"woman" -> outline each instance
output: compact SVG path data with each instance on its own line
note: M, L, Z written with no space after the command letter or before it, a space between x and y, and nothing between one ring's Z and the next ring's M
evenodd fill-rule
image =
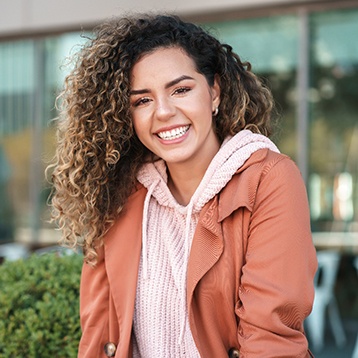
M311 241L308 208L304 185L297 168L289 158L281 154L270 140L272 99L269 91L231 49L194 24L186 23L174 16L159 15L123 18L102 25L92 40L80 51L76 67L67 79L63 98L64 110L59 125L59 142L53 180L55 192L53 198L54 215L63 230L65 244L83 246L85 262L82 271L80 312L83 332L78 357L308 357L309 353L302 323L311 310L313 298L313 278L316 267L315 251Z

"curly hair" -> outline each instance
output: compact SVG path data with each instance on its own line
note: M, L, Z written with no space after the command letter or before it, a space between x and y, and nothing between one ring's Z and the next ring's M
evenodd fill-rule
M57 127L58 143L52 173L53 192L51 199L53 220L57 221L63 233L62 244L73 247L79 245L83 246L86 261L95 265L97 257L96 249L103 243L103 237L120 213L124 206L128 197L136 189L136 174L143 163L151 158L150 153L142 144L136 136L131 119L129 98L130 90L130 73L135 63L143 56L159 48L178 47L194 60L197 71L205 76L209 85L213 85L215 78L219 78L221 94L219 113L215 118L216 133L221 142L227 135L233 135L245 128L269 136L271 132L271 113L273 102L270 92L252 71L250 63L241 61L230 45L220 43L215 37L195 24L183 21L176 16L160 15L147 15L143 16L130 16L109 21L96 28L94 37L88 41L77 54L75 67L66 79L64 89L60 96L62 106Z

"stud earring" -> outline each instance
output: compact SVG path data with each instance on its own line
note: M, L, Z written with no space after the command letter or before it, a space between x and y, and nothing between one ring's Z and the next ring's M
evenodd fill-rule
M214 118L216 115L217 117L218 111L219 113L219 108L217 107L216 107L213 113Z

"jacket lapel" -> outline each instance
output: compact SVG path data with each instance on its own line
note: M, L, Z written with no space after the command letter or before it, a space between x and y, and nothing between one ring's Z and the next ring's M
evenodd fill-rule
M188 266L187 281L187 301L190 307L191 299L195 288L197 284L201 279L219 259L223 251L223 237L221 224L216 219L218 216L218 198L216 196L203 207L193 239Z
M105 240L105 261L108 278L110 285L110 289L114 304L116 309L120 330L119 344L117 348L123 357L128 356L128 346L130 348L131 332L136 292L138 270L141 250L142 220L143 204L146 192L146 190L142 188L129 197L125 207L115 224L107 234Z

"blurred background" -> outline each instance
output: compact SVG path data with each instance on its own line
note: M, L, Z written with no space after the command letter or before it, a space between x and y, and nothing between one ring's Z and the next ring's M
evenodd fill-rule
M313 314L307 322L307 333L316 357L358 357L358 282L358 21L358 1L254 0L183 0L169 3L165 0L86 0L0 0L0 258L17 259L32 251L56 244L59 234L49 222L49 209L46 202L51 189L45 178L44 171L55 152L55 101L66 75L71 70L67 60L85 40L82 35L91 36L92 28L105 19L131 12L163 12L174 13L204 26L221 40L230 44L243 60L249 60L257 74L263 78L274 94L280 119L279 130L274 139L281 151L291 156L299 167L307 186L311 212L313 239L317 250L320 266L316 284L317 295Z

